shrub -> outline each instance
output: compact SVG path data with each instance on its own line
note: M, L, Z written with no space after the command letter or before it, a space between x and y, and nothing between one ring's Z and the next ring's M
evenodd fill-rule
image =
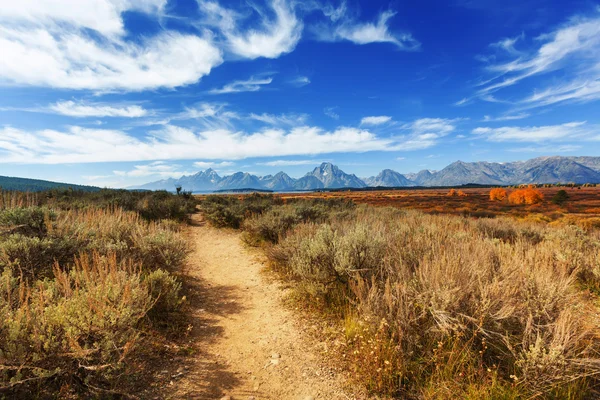
M109 190L91 194L68 191L53 191L31 195L0 191L0 326L0 394L13 398L56 398L66 386L79 397L106 398L120 391L113 391L128 368L129 355L137 351L140 336L151 327L161 328L177 319L183 299L180 294L181 284L166 270L179 268L187 257L188 245L180 233L180 224L195 207L195 200L186 193L177 196L166 193L139 193Z
M256 245L262 242L276 243L293 227L297 224L302 221L302 217L291 207L280 207L276 209L272 209L261 215L256 215L244 221L243 226L244 234L244 238L247 243L252 245Z
M173 276L164 270L159 269L149 273L143 280L148 287L152 302L151 306L148 311L148 314L154 321L161 322L167 321L172 315L178 311L184 300L180 295L181 287L181 283Z
M83 243L76 239L71 239L67 237L46 238L32 237L24 236L20 234L13 234L0 243L0 267L12 265L28 278L43 279L52 275L52 265L57 261L63 264L67 264L72 263L75 255L82 250Z
M284 205L276 205L266 212L259 214L254 214L252 217L245 220L242 227L245 232L243 237L248 244L255 245L265 242L268 243L277 243L295 226L300 223L315 222L323 222L336 219L342 219L348 216L354 209L355 205L351 202L346 201L313 199L315 200L304 200L294 201Z
M564 190L561 189L552 197L551 202L558 205L563 205L569 198L569 197L568 193Z
M471 220L458 217L425 215L415 212L394 213L384 209L358 208L354 219L336 220L319 224L300 224L267 253L274 266L298 283L294 286L312 300L320 299L325 310L346 310L346 358L359 379L371 390L400 397L446 396L469 397L469 393L514 398L533 396L562 398L569 389L585 398L586 388L597 384L595 376L599 373L600 329L594 321L600 316L593 300L580 289L580 282L592 287L600 282L596 261L600 250L598 240L573 227L557 229L505 220Z
M499 188L495 188L490 191L490 200L495 201L504 201L507 197L507 192L505 189Z
M46 381L51 377L54 384L76 380L83 383L102 386L113 378L118 370L122 369L125 356L135 348L139 335L137 328L141 319L146 315L151 303L149 292L142 280L138 269L130 262L117 262L115 256L105 257L95 255L90 258L84 256L76 260L75 267L70 271L64 271L57 264L54 271L55 279L51 281L39 281L31 286L17 280L10 269L5 269L0 282L0 315L4 319L0 329L0 351L3 361L3 368L0 372L0 384L24 395L29 384L35 386L35 381ZM41 389L48 393L58 390L50 385Z
M7 233L21 233L29 235L43 236L46 232L47 228L47 224L51 222L56 217L55 213L46 208L38 207L29 207L27 208L11 208L0 210L0 229L4 230Z
M528 188L520 189L513 191L509 196L509 202L517 205L528 204L528 205L540 203L543 199L543 194L539 190L529 187Z
M448 193L447 196L452 197L467 197L468 195L462 190L451 189Z

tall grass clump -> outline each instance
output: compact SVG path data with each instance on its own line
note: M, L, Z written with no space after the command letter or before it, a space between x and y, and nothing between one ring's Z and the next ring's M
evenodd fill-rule
M247 243L253 245L257 245L262 243L273 244L278 243L292 228L301 223L316 222L325 222L333 218L341 219L350 216L354 207L353 203L341 199L331 200L315 199L309 200L299 199L282 205L275 206L260 214L253 214L244 220L240 227L244 230L244 238Z
M321 223L300 223L267 252L276 268L297 283L296 287L314 304L320 304L323 310L338 316L346 340L345 357L355 376L372 391L404 398L587 398L594 395L600 368L600 323L596 297L586 288L598 286L600 245L598 238L574 227L553 228L507 220L485 221L452 216L436 216L410 211L359 207L352 218L333 218Z
M87 197L73 199L74 204L44 200L37 204L15 193L0 210L0 396L27 398L50 398L67 393L73 396L102 398L123 395L120 388L127 380L130 356L140 353L145 335L152 329L154 333L177 319L182 307L181 282L171 273L182 266L188 253L188 244L179 232L179 217L175 214L159 220L109 204L102 206L94 201L84 207ZM38 196L55 196L48 193L39 193ZM151 215L167 215L160 211Z
M197 203L196 198L187 192L175 194L164 191L154 191L102 190L94 192L88 192L57 189L36 194L42 205L65 210L83 210L93 208L119 208L123 210L137 212L143 219L154 221L165 219L181 221L186 221L189 214L194 213Z
M217 227L226 227L238 229L244 220L254 215L260 215L272 208L273 206L284 204L281 199L272 195L265 195L256 193L251 195L245 196L241 199L239 197L228 195L210 195L205 197L200 203L200 207L206 219L212 224Z

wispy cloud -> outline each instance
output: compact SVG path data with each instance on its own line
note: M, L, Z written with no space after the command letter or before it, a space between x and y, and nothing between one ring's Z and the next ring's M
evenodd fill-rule
M250 119L262 122L274 126L281 125L296 126L305 124L308 118L308 114L282 114L278 115L266 113L260 114L251 113L248 117Z
M221 168L234 166L235 164L234 162L226 161L221 162L203 161L196 161L198 162L194 162L194 166L200 168L204 169L211 168Z
M304 76L299 76L289 81L289 84L296 87L302 87L310 84L312 82L311 81L308 77Z
M551 154L564 153L575 152L581 150L582 146L580 145L571 145L567 144L565 145L543 146L533 146L514 148L508 149L508 151L513 152L541 153L546 154Z
M504 121L519 120L524 119L529 117L531 115L528 113L521 113L517 114L511 114L494 117L487 115L485 115L482 121L485 122L497 122Z
M52 104L48 107L48 110L55 113L67 116L76 117L113 117L136 118L147 116L150 113L145 109L137 105L123 105L123 106L69 101L63 101Z
M324 109L324 114L329 117L335 120L339 120L340 116L337 112L338 107L328 107Z
M516 110L540 107L569 101L576 102L585 102L600 99L600 16L590 17L572 17L567 23L548 33L535 38L533 43L534 47L531 51L517 51L515 46L524 36L511 39L504 39L493 46L504 50L513 59L488 65L487 69L495 76L481 84L476 96L484 97L532 77L553 72L560 72L563 83L536 89L533 94L514 102Z
M191 172L180 171L181 165L169 164L162 161L157 161L152 163L144 165L136 165L133 169L128 171L118 170L113 171L114 174L121 177L134 177L136 178L154 176L162 178L178 178L185 174L189 174Z
M256 164L258 165L271 166L291 166L310 165L314 165L319 164L322 162L318 160L313 160L307 159L309 160L277 160L266 162L260 162Z
M473 134L490 141L499 142L505 142L509 141L518 142L536 142L553 141L576 140L600 140L600 134L597 126L590 125L585 122L572 122L559 125L539 126L526 127L515 126L495 128L483 127L475 128L472 132Z
M404 141L404 150L414 150L430 148L436 145L444 137L450 134L456 130L456 124L461 120L457 119L427 118L422 118L408 124L403 124L402 129L408 131L409 133Z
M365 117L361 119L361 125L375 125L373 126L385 124L391 121L393 117L387 116L368 116L370 117Z
M208 92L211 94L225 94L245 92L255 92L260 90L263 86L271 84L273 80L271 77L267 78L258 78L252 77L247 80L241 80L235 81L226 85L220 89L213 89Z
M335 9L324 9L324 14L330 17L334 24L323 24L319 25L313 29L318 39L324 41L341 41L346 40L361 45L373 43L390 43L396 45L399 49L406 50L417 50L421 44L408 33L395 33L390 30L389 26L389 22L397 13L390 10L382 12L378 17L377 22L361 22L347 16L346 11L345 2L342 7Z
M274 16L274 18L267 17L268 13L256 7L254 15L258 14L262 18L258 28L250 29L240 29L241 22L249 14L242 14L230 9L223 8L218 2L199 0L199 5L209 18L208 22L217 27L225 38L230 52L239 56L250 59L255 59L260 57L271 58L276 58L283 54L293 51L301 38L304 23L296 15L292 3L285 0L270 0L269 5L270 11Z
M271 128L252 133L246 133L224 129L196 131L178 126L167 125L144 136L138 136L124 131L75 127L64 130L50 130L28 131L7 127L0 130L0 163L50 164L193 159L214 160L233 160L256 157L294 156L347 152L391 151L408 150L429 147L436 143L436 139L453 129L446 120L429 119L416 121L410 125L411 135L397 138L381 137L367 130L349 127L342 127L329 131L318 127L304 126L292 128L288 130ZM158 167L154 170L160 170L166 167Z
M500 49L506 52L516 54L520 52L515 49L515 44L520 40L524 38L524 32L520 35L512 38L505 38L497 42L491 44L490 46L496 48Z

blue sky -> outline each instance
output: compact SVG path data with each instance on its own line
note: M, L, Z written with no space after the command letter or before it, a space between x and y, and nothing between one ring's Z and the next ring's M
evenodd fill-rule
M0 15L0 174L113 187L124 187L213 168L223 175L240 170L263 175L283 170L296 178L325 160L359 176L371 176L388 167L403 173L427 169L440 169L454 161L515 161L546 155L600 155L600 3L592 1L494 0L405 1L179 0L24 0L2 4Z

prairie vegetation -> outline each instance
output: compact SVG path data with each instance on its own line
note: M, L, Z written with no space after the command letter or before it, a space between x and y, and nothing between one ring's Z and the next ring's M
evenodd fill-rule
M272 196L254 196L241 199L230 197L224 200L208 196L201 204L210 221L221 221L228 208L214 205L227 202L241 219L233 227L241 227L248 243L263 246L273 268L295 288L295 299L326 318L332 346L349 373L372 392L399 398L442 399L450 398L499 399L541 398L584 399L596 396L600 371L600 331L598 303L600 291L600 234L594 228L585 230L573 225L558 226L506 218L476 219L459 216L426 214L419 211L381 207L357 206L336 199L329 206L325 200L283 200ZM260 204L258 212L249 211L252 203Z
M592 227L600 227L600 187L590 185L576 186L540 186L533 188L544 197L536 200L535 204L513 204L508 201L509 194L520 189L528 189L527 184L522 187L506 188L461 188L467 196L448 196L448 189L416 189L360 191L301 193L290 193L275 195L285 201L295 199L343 199L350 200L358 204L367 204L379 207L388 207L419 210L429 214L448 214L479 218L513 217L522 220L549 223L555 225L570 225L575 224L585 229ZM491 199L490 195L498 190L507 192L504 199ZM562 193L557 202L553 198L560 192Z
M133 193L122 191L105 191L90 193L67 191L55 191L33 194L0 191L0 393L13 397L105 397L122 395L121 388L130 384L130 359L140 355L145 337L150 331L156 338L167 334L169 328L178 324L183 303L180 281L171 273L182 265L188 252L188 245L180 233L180 222L194 206L194 198L158 193Z
M518 205L526 204L530 205L537 204L542 202L544 198L543 194L538 190L529 186L528 188L514 190L509 194L508 199L510 203Z

